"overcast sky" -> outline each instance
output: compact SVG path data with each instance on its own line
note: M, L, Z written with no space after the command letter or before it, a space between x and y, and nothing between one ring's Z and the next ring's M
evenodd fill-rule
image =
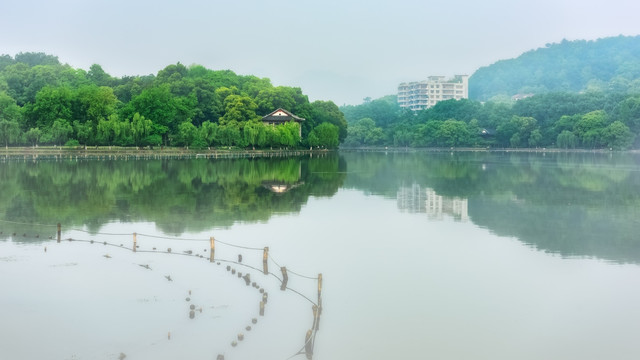
M611 36L640 34L640 0L544 0L528 1L506 0L396 0L390 1L330 0L316 1L294 0L245 1L191 0L0 0L0 53L12 55L27 51L44 52L58 56L61 62L87 70L91 64L98 63L113 76L155 74L167 65L179 62L188 65L196 63L211 69L229 69L239 74L270 78L274 85L297 86L312 100L331 100L338 104L360 104L365 97L375 98L396 93L399 82L424 80L431 75L471 74L479 68L564 39L594 39Z

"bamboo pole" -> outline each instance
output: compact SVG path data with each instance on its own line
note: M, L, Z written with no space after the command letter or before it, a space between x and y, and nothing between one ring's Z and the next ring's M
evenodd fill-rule
M210 237L210 262L212 262L214 261L215 247L215 241L214 237Z
M305 338L305 354L307 358L308 359L312 359L313 353L312 334L312 330L308 330L306 333Z
M137 246L137 234L135 231L133 234L133 252L136 252Z
M57 242L60 243L61 239L61 225L59 222L57 225Z
M288 276L286 267L281 267L281 271L283 276L281 288L282 291L286 290L288 281Z
M263 256L263 273L266 275L268 275L268 257L269 247L264 247Z

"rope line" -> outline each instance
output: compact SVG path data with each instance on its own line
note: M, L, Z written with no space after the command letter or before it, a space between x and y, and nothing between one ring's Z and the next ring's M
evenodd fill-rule
M297 273L287 268L287 272L298 276L304 278L312 280L317 280L317 277L308 276ZM269 253L269 257L276 266L280 268L283 267L276 262L270 254Z
M78 242L87 243L112 247L129 251L134 251L140 253L150 253L172 255L179 255L200 258L206 258L200 254L181 252L174 252L151 250L140 250L130 247L105 241L82 239L68 237L60 240L71 242ZM298 352L285 359L289 360L301 355L306 355L308 345L311 344L311 351L313 351L315 340L317 335L316 324L320 316L320 312L316 311L314 318L313 327L311 328L312 334L305 342ZM221 258L215 259L214 257L213 262L234 264L242 267L251 269L258 273L263 273L263 269L250 265L232 260ZM287 286L283 290L288 290L307 300L313 305L318 306L318 304L299 291ZM266 275L272 276L282 283L283 280L278 275L272 272L268 271ZM288 272L302 277L317 280L317 278L308 277L288 270ZM269 257L273 263L280 267L278 263L269 255ZM247 248L251 250L264 250L256 248ZM235 247L245 248L247 247L236 246ZM129 234L119 234L122 235L131 235ZM148 236L151 237L158 237L156 236ZM229 246L235 246L231 244Z
M200 239L192 238L181 238L162 236L156 235L152 235L140 233L136 233L137 236L153 238L169 240L191 241L209 241L209 239L204 239L198 238Z
M41 226L48 227L57 227L57 225L52 225L33 223L28 223L13 221L4 219L0 219L0 222L16 224L23 225Z
M73 231L82 232L90 234L102 235L115 236L131 236L134 234L132 233L100 233L102 232L95 233L87 230L76 228L69 228L68 231Z

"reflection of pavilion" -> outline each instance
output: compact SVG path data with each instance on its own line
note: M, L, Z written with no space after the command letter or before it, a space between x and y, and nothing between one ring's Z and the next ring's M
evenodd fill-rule
M411 186L405 186L400 188L397 193L397 203L399 209L411 213L425 213L431 218L438 219L442 219L445 213L457 220L464 221L468 221L468 200L456 197L446 197L438 195L432 188L422 188L416 183Z
M298 172L297 181L294 182L290 181L285 181L276 179L268 180L264 180L260 183L263 187L275 193L280 194L287 192L299 186L304 184L304 181L300 181L301 175L301 162L298 165Z
M262 186L275 193L284 193L290 190L303 184L305 182L301 181L294 183L287 183L274 180L272 181L262 181Z

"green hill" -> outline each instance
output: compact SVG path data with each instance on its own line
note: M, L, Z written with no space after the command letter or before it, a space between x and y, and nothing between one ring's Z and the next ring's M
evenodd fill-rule
M589 41L584 40L572 41L565 40L556 44L548 44L543 48L529 51L514 59L502 60L477 70L469 79L469 95L472 100L486 101L495 96L505 95L510 97L517 94L537 94L551 92L579 92L589 90L640 93L640 36L618 36Z

